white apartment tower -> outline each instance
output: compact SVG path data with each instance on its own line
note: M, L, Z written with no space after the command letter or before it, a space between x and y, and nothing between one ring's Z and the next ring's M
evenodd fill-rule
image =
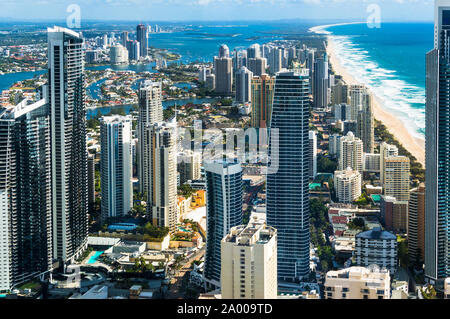
M259 220L252 220L246 227L245 225L233 227L227 235L221 240L221 293L223 299L277 299L277 231L272 227L266 226L264 222Z
M350 168L359 172L363 172L363 142L358 138L354 136L353 132L349 132L348 134L340 139L339 160L339 170L343 171L344 170L350 167Z
M101 207L103 220L113 217L118 217L123 216L129 213L132 207L133 199L132 174L132 120L131 116L116 116L103 117L100 122L101 138L101 162L100 160L102 202Z
M177 222L177 149L176 120L174 119L170 122L160 122L147 127L147 133L149 141L148 154L148 171L147 204L147 210L152 215L153 226L164 227L169 227L171 234L176 230Z
M149 179L148 181L149 173L149 161L148 157L149 151L149 146L151 142L147 135L148 131L147 128L156 123L163 121L162 92L162 84L159 82L153 82L149 80L142 82L139 91L139 110L137 130L138 132L138 166L139 192L144 193L148 187Z

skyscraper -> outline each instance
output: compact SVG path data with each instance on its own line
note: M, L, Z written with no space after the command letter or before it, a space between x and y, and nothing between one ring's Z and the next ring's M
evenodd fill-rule
M221 293L223 299L277 299L277 231L272 227L266 226L262 220L251 220L247 226L243 225L232 228L228 234L223 239L221 245Z
M344 203L351 203L358 199L361 195L362 178L361 174L357 171L352 170L350 167L342 171L335 171L334 176L334 184L336 192L336 196L339 202Z
M308 71L310 82L310 93L311 95L314 91L314 75L315 55L315 49L307 49L306 58L306 66L309 72Z
M102 198L101 207L103 220L113 217L119 217L124 216L129 213L132 207L133 199L132 174L132 120L131 116L117 116L111 116L103 117L100 122L101 140L101 170L101 188Z
M110 51L110 63L113 64L117 64L128 63L128 56L129 58L128 50L123 46L119 44L111 46Z
M383 172L384 180L383 187L385 195L395 197L397 201L409 201L410 169L410 161L408 157L402 156L385 157L384 174Z
M384 178L385 164L385 159L388 157L398 156L398 149L395 145L387 144L386 142L382 142L380 145L380 181L383 186L384 182Z
M147 203L147 210L152 217L153 225L160 227L168 227L171 233L175 232L178 223L177 212L177 136L176 119L169 122L162 122L156 123L147 127L148 132L147 136L149 143L147 150L148 154L148 168Z
M327 107L330 102L329 78L328 65L328 58L325 53L324 57L318 58L314 63L314 90L313 94L314 100L314 108L323 108Z
M362 102L361 107L358 113L357 128L356 135L362 140L364 147L364 152L369 153L373 153L374 149L374 118L372 102L372 98L371 94L366 90L362 95Z
M271 77L266 74L264 74L259 77L254 77L251 82L252 99L251 122L252 127L259 128L266 128L270 127L270 118L272 113L273 93L274 93L275 77Z
M49 107L51 128L50 132L52 183L53 245L53 257L64 262L71 262L80 255L87 246L88 223L87 174L86 121L84 94L83 38L77 33L71 30L59 27L48 28Z
M309 195L309 85L308 74L304 71L291 71L278 73L276 78L272 112L269 151L271 166L278 168L273 171L268 171L267 180L267 224L277 229L278 235L278 278L282 281L296 281L308 275L310 268ZM278 162L274 154L278 153ZM277 131L278 140L274 135Z
M52 213L50 143L50 123L48 111L47 98L35 102L24 100L16 106L5 110L0 116L0 252L0 292L5 292L22 283L48 271L52 266L53 249L52 244Z
M126 47L127 45L129 32L127 31L123 31L122 34L122 46Z
M357 139L351 131L348 134L340 139L339 158L339 170L343 171L350 167L352 169L361 173L363 172L363 145L362 141L358 138Z
M233 89L233 71L232 60L229 56L229 50L227 55L226 50L221 47L221 51L219 57L215 57L214 60L215 87L215 92L219 94L226 95L232 95Z
M132 40L134 41L127 41L126 47L128 52L128 59L130 60L139 61L140 57L140 43L136 40Z
M243 173L241 166L237 161L233 162L227 162L206 162L204 165L206 176L207 228L207 233L204 278L207 285L212 288L220 287L221 273L221 241L227 235L231 228L242 224L243 187L243 183L242 179Z
M450 277L450 255L449 251L450 235L450 177L448 173L450 169L450 86L448 79L450 72L450 53L448 49L448 42L450 38L450 0L436 0L435 5L435 30L434 49L427 54L426 63L427 68L426 85L426 182L425 235L425 277L435 283L441 284L445 278Z
M189 181L201 179L201 174L202 156L201 152L195 152L190 150L186 150L185 152L179 153L177 157L178 163L178 171L180 174L180 184L184 184Z
M153 82L148 80L141 83L139 90L139 110L137 130L138 130L138 139L139 143L138 148L138 168L139 190L142 194L147 190L148 186L149 167L148 156L148 149L151 142L149 141L147 127L155 123L163 121L162 94L162 84L159 82Z
M219 58L230 58L230 51L227 45L223 44L219 49Z
M94 209L95 199L95 156L91 155L88 158L88 201L89 213L92 213Z
M351 120L356 121L358 121L358 117L359 111L360 111L362 110L362 106L365 104L366 94L368 94L367 89L364 85L351 85L348 89L348 99L350 104L351 112Z
M408 228L407 232L408 236L408 254L410 262L410 265L415 265L419 261L423 261L425 253L425 184L421 183L419 187L415 188L410 191L410 198L408 206Z
M245 67L243 67L237 72L236 73L236 102L242 103L246 103L251 102L252 98L251 93L251 82L254 74Z
M249 70L253 72L254 76L261 76L261 75L266 73L267 63L267 59L265 58L258 57L256 58L251 58L247 60L247 66Z
M309 145L310 149L309 154L309 173L310 179L314 179L316 177L317 173L317 135L315 131L309 131Z
M252 44L247 50L247 58L250 59L257 58L261 57L261 53L260 46L259 44Z
M148 56L148 37L147 28L145 25L141 24L140 23L137 27L137 41L139 42L140 46L140 56L144 58Z
M276 75L282 68L282 52L283 52L281 48L272 48L272 50L270 52L269 71L272 75Z

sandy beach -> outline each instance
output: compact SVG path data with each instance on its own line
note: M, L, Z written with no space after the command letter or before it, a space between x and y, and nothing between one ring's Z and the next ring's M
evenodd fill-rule
M387 128L408 151L425 167L425 140L413 136L407 129L401 120L400 120L388 112L383 108L383 103L374 93L373 97L374 117L383 123ZM337 75L341 75L346 83L350 85L353 84L359 84L341 62L335 53L333 41L329 36L328 39L328 44L326 49L329 56L329 61L331 64L333 69ZM312 29L311 31L315 32L325 27L319 27L318 30ZM327 33L318 31L318 33Z

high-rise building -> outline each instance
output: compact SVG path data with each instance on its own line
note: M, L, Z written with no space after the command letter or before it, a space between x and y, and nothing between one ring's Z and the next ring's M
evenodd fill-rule
M359 111L363 110L362 109L362 107L365 103L367 93L368 95L367 88L363 85L356 84L354 85L350 85L348 89L348 99L350 104L351 110L351 120L358 121L358 117Z
M340 270L327 272L324 285L325 286L324 291L325 299L390 299L390 293L391 289L390 284L390 275L388 270L372 269L361 267L352 267Z
M147 150L148 154L148 168L147 203L147 209L152 218L153 225L159 227L168 227L171 233L175 233L178 222L177 209L177 134L176 120L174 119L169 122L162 122L156 123L147 127L149 143Z
M310 93L311 95L314 91L314 75L315 55L315 49L307 49L306 56L306 66L309 72L310 88Z
M360 109L358 112L357 127L356 135L362 140L364 147L364 152L369 153L373 153L374 149L374 118L372 102L372 96L366 89L362 94Z
M265 58L258 57L256 58L249 58L247 61L247 66L250 71L253 72L254 76L261 76L261 75L266 73L267 65L267 59Z
M374 229L357 234L356 237L355 253L354 253L356 265L366 267L373 265L377 265L378 267L388 269L390 273L395 274L398 265L397 254L397 237L393 234L387 231L381 230L381 228L374 228Z
M348 103L348 85L347 85L341 80L336 80L337 82L331 89L331 103L334 105L339 104ZM349 120L350 118L350 113L349 115Z
M270 51L269 66L269 70L270 74L275 75L282 70L282 53L283 52L281 48L274 48Z
M236 102L243 103L247 103L251 102L252 98L251 93L251 82L254 74L245 67L242 67L241 69L236 72Z
M139 42L140 46L140 56L144 58L148 56L148 34L146 25L140 24L137 26L137 41Z
M127 41L126 47L128 51L128 59L130 60L139 61L140 57L140 43L136 40L132 40L134 41Z
M395 197L399 201L409 201L410 181L410 161L408 157L402 156L394 156L385 158L384 164L385 164L383 173L384 179L383 187L385 195Z
M252 59L261 57L261 53L260 46L259 44L252 44L247 50L247 57L248 59Z
M231 228L242 224L243 186L243 172L241 166L237 161L231 162L206 162L204 165L206 177L206 182L207 234L206 245L205 266L203 275L207 286L211 288L216 288L220 287L221 273L221 241L227 235Z
M279 72L276 78L270 132L269 152L272 170L268 169L267 182L267 224L276 228L278 233L278 279L284 281L295 281L309 275L310 267L309 199L309 79L306 70Z
M92 213L94 208L95 200L95 156L89 156L88 159L88 201L89 213Z
M53 247L53 257L65 263L79 257L87 246L88 225L87 172L86 123L83 53L83 39L81 35L71 30L59 27L48 28L49 107L51 128L50 133L52 181Z
M127 45L129 33L128 31L123 31L122 34L122 46L126 47Z
M357 139L351 131L348 134L340 139L339 160L339 170L343 171L344 170L350 167L352 169L357 171L361 173L363 172L363 145L362 141L358 138Z
M101 159L100 163L101 183L101 203L102 219L113 218L124 216L128 214L132 208L133 200L132 171L132 120L131 116L120 116L116 115L101 118L100 122L101 142Z
M244 225L231 228L230 232L222 239L221 248L221 293L223 299L277 299L277 231L272 227L265 226L264 221L258 220L251 220L247 226Z
M342 104L336 104L333 106L333 110L334 116L335 121L347 121L351 119L350 107L349 105L345 103L340 103Z
M390 196L382 195L380 201L380 206L381 216L386 230L405 233L407 229L408 207L408 202L404 201L399 201L394 197Z
M221 48L223 52L219 55L219 57L215 57L214 60L215 87L215 92L219 94L226 95L232 95L233 89L233 72L232 59L226 56L226 50ZM220 57L222 54L225 57Z
M364 172L377 173L381 172L380 171L380 154L366 153L364 153L363 158L363 168Z
M213 91L215 90L216 80L215 74L210 74L206 76L206 88L211 91Z
M0 252L0 292L8 292L14 287L50 270L52 266L53 251L52 242L52 210L50 144L50 123L47 100L46 97L36 102L24 100L16 106L4 110L0 116Z
M219 58L230 58L230 51L227 45L223 44L219 49Z
M128 63L128 50L123 46L119 44L117 44L110 47L110 60L111 64L119 64Z
M411 190L410 193L410 198L408 206L408 228L407 232L408 236L408 254L411 266L424 261L425 255L425 184L421 183L418 187Z
M340 139L343 137L339 134L334 134L329 136L329 154L333 156L340 154Z
M330 102L329 76L328 56L325 53L324 57L318 58L314 63L314 89L313 93L314 103L314 108L324 108L328 106Z
M151 142L148 137L147 127L159 122L163 121L162 92L162 84L159 82L153 82L148 80L141 83L139 90L139 106L138 125L137 125L139 145L138 150L138 167L139 189L140 193L144 193L148 187L149 167L148 154L149 150L148 149Z
M201 179L202 154L199 152L195 152L188 150L178 154L178 171L180 174L180 184L182 185L189 181L197 180Z
M380 145L380 181L383 186L384 182L385 161L386 157L393 157L398 156L398 149L395 145L387 144L386 142L382 142Z
M362 178L361 174L357 171L355 171L350 168L342 171L336 171L334 175L334 184L338 201L342 203L352 203L358 199L361 196Z
M435 5L435 16L434 49L427 54L426 63L427 74L426 97L426 175L425 240L425 276L430 282L442 285L445 278L450 277L450 255L449 251L450 233L450 177L448 173L450 169L450 84L448 80L450 73L450 53L448 49L448 42L450 38L450 0L436 0Z
M98 51L96 50L87 50L86 53L85 58L86 64L93 64L97 62L98 60Z
M259 128L266 128L270 127L270 121L272 110L273 96L274 90L275 78L270 76L266 74L264 74L259 77L254 77L251 82L252 99L251 122L252 127Z
M309 155L309 173L310 179L314 179L316 177L317 173L317 135L315 131L309 131L309 148L310 146Z

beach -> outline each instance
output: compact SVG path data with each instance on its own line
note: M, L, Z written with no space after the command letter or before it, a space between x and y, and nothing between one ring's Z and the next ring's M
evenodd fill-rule
M375 119L382 122L401 144L425 167L425 140L414 136L410 133L401 120L388 112L383 107L383 103L380 98L373 94L373 106ZM349 85L356 84L360 84L353 76L336 54L334 43L332 38L328 36L327 46L326 50L329 57L329 61L333 69L337 75L341 75L344 81ZM313 32L324 34L329 34L329 32L322 30L329 26L321 26L310 29Z

